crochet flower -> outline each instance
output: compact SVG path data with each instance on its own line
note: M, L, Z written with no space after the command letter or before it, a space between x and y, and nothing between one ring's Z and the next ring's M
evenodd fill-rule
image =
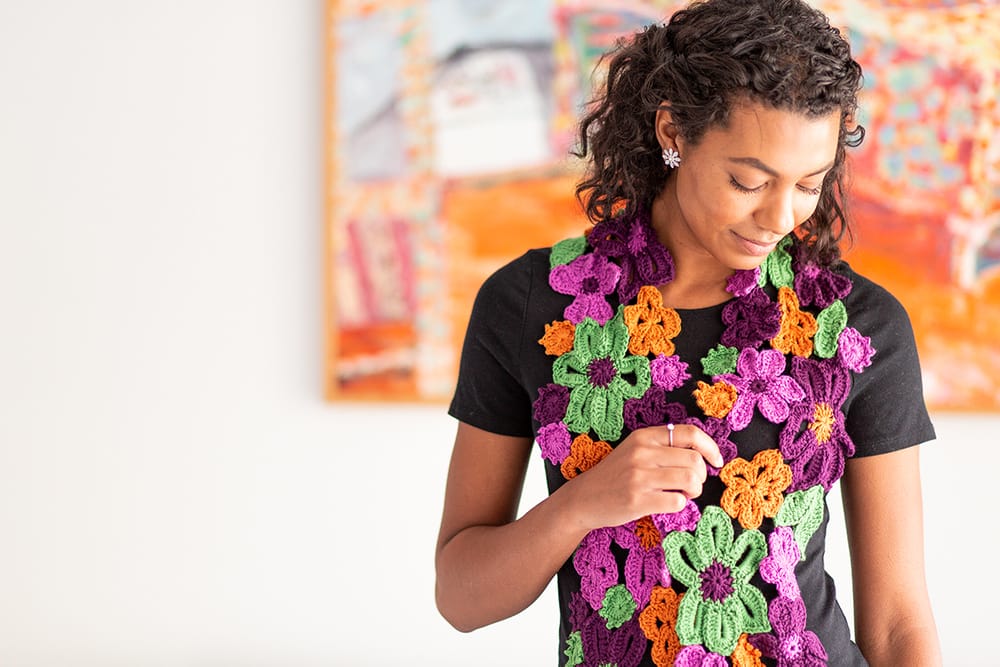
M795 541L793 531L788 527L779 525L768 538L769 554L761 561L759 570L762 578L769 583L774 584L781 596L797 600L801 595L794 570L800 559L800 551Z
M556 266L549 272L549 285L557 292L575 297L574 301L564 309L564 317L574 324L578 324L589 318L601 324L606 322L615 314L604 296L613 291L620 277L620 269L601 255L591 253L580 256L568 264Z
M660 354L650 361L651 378L652 384L668 391L679 388L692 377L688 372L688 364L680 359L677 355L667 356Z
M565 479L571 479L595 466L613 450L607 442L593 440L585 433L578 436L571 442L569 454L562 461L560 469Z
M611 549L611 544L614 528L602 528L589 532L581 542L573 556L574 568L581 578L580 594L593 610L600 609L607 590L618 582L618 567Z
M675 532L667 536L664 542L666 560L673 579L682 582L688 589L680 603L678 614L677 632L682 645L701 644L711 651L723 655L730 655L736 647L741 633L768 632L767 603L762 593L749 582L766 552L765 537L757 530L746 530L734 540L734 530L729 518L720 507L710 506L705 509L694 533Z
M805 489L820 483L827 491L843 475L846 459L854 455L855 446L847 432L842 407L850 391L851 383L848 371L836 361L792 358L791 375L804 389L803 399L793 406L779 440L781 452L791 466L794 478L790 490Z
M738 395L728 418L733 430L740 430L746 427L751 420L755 407L771 423L780 423L789 417L789 403L802 399L805 395L803 388L792 378L783 374L786 364L785 357L777 350L763 350L759 352L751 347L742 351L737 362L737 370L738 374L725 374L719 379L730 384L736 388Z
M545 334L537 341L544 347L546 355L555 356L559 356L567 352L572 349L575 335L575 328L572 322L565 320L560 321L554 321L550 324L545 324Z
M720 479L727 485L720 502L721 507L747 529L758 529L765 516L775 517L782 504L784 491L792 481L792 471L783 461L780 451L773 449L757 452L751 463L739 457L724 466L720 473Z
M689 499L685 505L679 512L673 513L658 513L650 515L655 526L660 531L661 535L665 536L675 531L691 531L695 529L701 518L701 512L696 503Z
M625 585L619 584L608 589L603 599L599 614L606 622L606 626L610 629L618 628L633 617L637 609L636 601Z
M720 338L722 345L739 348L757 348L763 341L772 339L780 330L780 310L777 304L771 300L763 290L757 286L746 295L730 302L723 309L722 318L726 328Z
M806 609L803 600L778 597L771 602L768 617L773 629L773 634L751 634L750 641L765 657L777 660L778 667L825 667L828 657L824 647L817 636L806 628Z
M842 332L838 340L838 358L843 365L853 372L860 373L867 367L871 365L875 351L871 344L871 339L861 334L852 327L846 327Z
M816 318L810 313L801 310L798 298L793 290L787 287L781 287L778 296L781 319L779 332L771 341L772 348L786 354L792 354L802 357L809 357L813 350L813 342L812 338L817 332Z
M624 321L630 333L629 350L633 354L644 356L651 354L670 355L674 353L675 346L671 340L681 332L681 319L674 309L664 307L660 291L655 287L645 285L639 291L636 304L623 307Z
M803 306L816 306L820 308L826 308L836 300L845 298L851 291L853 284L849 278L813 263L804 261L806 249L805 245L801 245L796 256L795 266L796 268L793 286Z
M569 401L570 395L569 389L565 386L549 383L539 388L538 395L533 404L533 416L542 426L560 421L564 418Z
M734 347L728 347L720 344L711 350L701 360L704 375L712 377L726 373L731 373L735 371L739 350Z
M651 426L662 426L668 423L680 423L687 418L687 412L682 404L674 402L667 402L667 391L657 386L651 386L641 398L630 399L625 402L623 412L625 427L632 431Z
M738 297L744 296L754 289L759 284L760 278L760 269L756 268L751 270L737 270L727 281L726 291Z
M622 276L618 286L618 293L622 303L627 303L635 297L643 285L661 285L672 281L675 273L673 261L669 253L656 237L651 225L643 217L636 217L629 220L618 218L596 224L587 239L596 253L615 260L621 268Z
M702 381L698 381L698 387L693 393L698 405L707 416L718 418L725 418L731 411L738 397L737 389L727 382L716 382L712 386Z
M563 422L554 422L540 428L536 439L543 457L555 465L561 465L571 451L571 435Z
M652 642L651 657L656 667L668 667L677 664L676 659L681 645L675 629L679 604L683 596L670 588L657 586L652 590L648 604L639 615L639 625L647 639Z
M625 399L641 397L651 385L649 362L647 358L627 354L628 332L619 315L602 327L592 320L585 320L577 326L574 349L558 358L553 363L553 378L556 383L570 388L570 398L564 422L573 431L583 433L593 429L601 439L616 440L620 438L623 425L622 411Z
M619 667L638 667L645 652L647 642L637 621L631 621L616 629L609 629L599 616L595 615L581 630L583 653L586 667L602 667L608 665Z
M685 646L677 655L676 659L672 664L676 667L728 667L729 664L725 657L717 654L708 652L701 646Z

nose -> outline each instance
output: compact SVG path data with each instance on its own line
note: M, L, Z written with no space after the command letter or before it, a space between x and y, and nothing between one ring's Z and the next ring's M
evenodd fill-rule
M757 217L757 222L759 226L778 237L783 237L793 231L797 225L797 221L795 213L795 196L793 190L779 190L775 189L767 199Z

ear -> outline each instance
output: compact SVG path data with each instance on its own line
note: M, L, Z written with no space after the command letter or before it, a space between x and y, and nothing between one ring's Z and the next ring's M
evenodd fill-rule
M679 131L677 126L673 121L670 105L669 101L663 101L656 113L654 124L656 137L662 149L669 147L681 153L681 144L683 144L683 138L679 136Z

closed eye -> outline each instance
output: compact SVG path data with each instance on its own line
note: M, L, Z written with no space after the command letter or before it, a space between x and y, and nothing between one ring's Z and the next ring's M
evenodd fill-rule
M759 186L755 188L750 188L745 186L738 182L735 178L731 176L730 181L731 186L741 193L750 194L758 193L764 189L766 185L766 183Z

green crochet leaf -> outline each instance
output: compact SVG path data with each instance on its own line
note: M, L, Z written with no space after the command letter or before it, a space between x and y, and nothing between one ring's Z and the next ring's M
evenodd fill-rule
M845 305L841 300L837 300L828 307L822 310L816 318L818 329L814 339L816 355L822 358L831 358L837 353L839 336L847 326L848 317Z
M790 526L793 530L794 537L798 545L802 560L806 560L806 546L816 531L822 523L824 516L824 490L822 485L816 485L808 489L794 492L786 496L775 519L775 524L781 526Z
M567 238L560 241L553 246L550 252L550 269L560 265L567 264L583 254L587 247L587 241L585 236Z
M577 630L568 635L566 644L567 648L563 651L567 658L566 667L576 667L584 662L583 649L581 636L581 632Z
M606 621L606 625L608 629L618 628L631 619L637 609L637 605L632 595L624 584L619 584L608 589L604 597L599 613Z
M720 343L705 356L701 360L704 375L711 377L723 374L731 373L735 373L739 352L739 348L725 346Z
M792 269L792 259L787 249L792 243L791 237L787 236L779 242L776 248L765 259L760 268L758 283L762 288L768 281L777 289L783 286L791 287L794 279L794 273Z

